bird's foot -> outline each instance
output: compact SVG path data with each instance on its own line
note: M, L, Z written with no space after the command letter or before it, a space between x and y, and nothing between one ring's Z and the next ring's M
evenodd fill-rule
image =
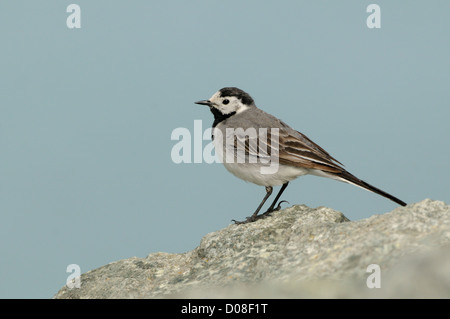
M283 200L278 203L277 207L276 207L272 209L269 208L267 211L262 214L258 215L253 215L246 218L247 219L243 221L239 221L233 220L231 221L238 225L243 224L254 222L260 219L263 219L271 215L271 213L275 211L279 211L281 208L281 204L285 202L288 203L287 201Z
M269 211L271 212L275 211L279 211L281 208L281 204L284 203L288 203L289 205L289 202L285 200L283 200L279 202L276 208L275 208Z
M283 200L278 203L277 207L271 209L270 207L267 211L260 215L263 218L271 215L272 212L279 211L281 208L281 204L285 202L288 203L290 203L285 200Z
M237 225L251 223L256 221L260 219L262 219L268 216L267 211L266 213L258 215L253 215L246 218L246 220L242 221L237 221L233 219L232 222L233 222Z

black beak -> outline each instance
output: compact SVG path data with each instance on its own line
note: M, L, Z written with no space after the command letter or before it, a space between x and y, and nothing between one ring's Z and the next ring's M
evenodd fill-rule
M212 106L212 103L208 100L200 100L202 101L193 102L196 104L211 106Z

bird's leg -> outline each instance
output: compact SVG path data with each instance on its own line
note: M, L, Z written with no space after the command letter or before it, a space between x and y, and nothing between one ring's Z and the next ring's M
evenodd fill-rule
M241 221L231 220L236 224L243 224L255 221L260 218L261 218L262 215L258 216L258 214L260 210L266 201L270 196L272 194L273 188L270 186L266 186L266 194L265 196L254 213L249 217L247 217L245 221Z
M285 182L287 183L283 184L280 190L276 196L273 202L267 211L260 216L266 216L270 214L271 212L280 210L281 206L281 203L286 202L288 201L280 201L277 207L275 209L275 206L280 197L284 191L287 187L289 183L290 182Z

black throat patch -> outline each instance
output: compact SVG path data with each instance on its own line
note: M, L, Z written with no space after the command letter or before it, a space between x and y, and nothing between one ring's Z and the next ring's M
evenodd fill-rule
M213 130L220 122L221 122L236 114L236 112L232 112L228 114L224 114L220 112L220 111L213 107L210 107L210 109L214 116L214 121L212 125ZM214 136L212 132L212 140L214 140Z

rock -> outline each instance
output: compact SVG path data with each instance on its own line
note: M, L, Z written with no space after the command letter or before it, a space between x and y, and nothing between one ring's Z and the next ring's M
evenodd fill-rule
M350 221L341 213L325 207L313 208L299 205L276 212L271 217L244 225L232 225L204 236L196 249L182 254L154 253L144 258L131 258L114 262L81 275L81 289L64 287L56 294L55 298L279 298L355 298L420 298L425 297L450 298L450 207L443 202L426 199L418 203L397 208L391 212L356 221ZM368 288L366 281L378 274L367 271L368 265L378 264L381 288Z

